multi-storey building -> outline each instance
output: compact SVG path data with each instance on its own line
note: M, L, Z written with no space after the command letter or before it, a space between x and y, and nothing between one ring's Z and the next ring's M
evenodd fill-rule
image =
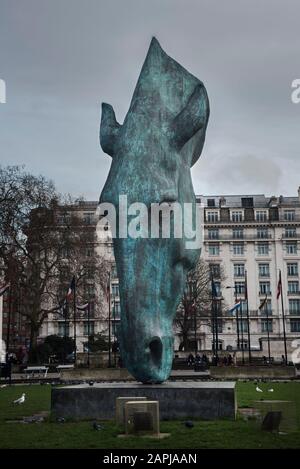
M284 352L284 328L289 360L296 345L295 339L300 337L299 243L300 235L300 189L297 197L267 197L263 195L199 196L197 200L204 205L205 217L205 231L202 258L213 265L215 273L222 266L225 278L220 286L223 308L223 317L218 326L219 349L237 349L238 341L241 348L248 349L248 324L250 324L250 333L251 349L260 351L262 355L268 356L268 340L270 344L270 355L278 360ZM198 332L199 349L210 349L212 344L212 335L208 328L204 328ZM238 311L238 319L227 311L241 298L241 307ZM281 296L277 299L277 292L280 270L282 278L282 303ZM246 280L247 280L249 322L247 318L247 304L245 300ZM261 309L258 308L265 299L265 306Z
M263 195L198 196L197 200L204 206L204 240L201 257L212 266L215 283L217 287L222 312L218 322L218 350L231 351L240 350L238 354L247 353L249 334L252 355L268 356L268 342L271 356L279 360L284 353L284 326L289 360L296 345L295 340L300 338L300 291L299 287L300 237L300 189L297 197L267 197ZM91 314L90 334L100 332L109 334L108 319L113 343L116 339L115 333L120 320L120 304L118 280L114 261L112 240L109 226L98 225L97 202L81 202L72 208L83 219L83 224L96 230L96 241L94 246L87 246L87 255L93 256L95 252L106 259L110 272L110 308L105 294L92 284L87 292L89 298L97 296L102 304L102 316ZM212 351L213 334L211 321L204 319L199 323L196 335L198 351ZM54 314L50 314L41 329L40 338L53 334L63 335L65 326L62 318ZM87 340L88 332L86 317L79 315L76 323L78 351L82 351ZM241 300L241 307L238 311L238 317L229 311L237 300ZM283 310L280 296L277 300L279 273L281 270ZM179 350L181 341L180 332L175 330L175 351ZM70 317L68 332L71 337L74 332L74 325ZM247 279L248 309L245 296ZM191 330L191 344L195 336L195 331ZM263 309L258 307L266 300ZM286 315L283 322L283 311Z

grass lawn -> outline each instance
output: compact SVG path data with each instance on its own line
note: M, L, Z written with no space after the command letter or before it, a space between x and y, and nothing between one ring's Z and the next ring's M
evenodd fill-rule
M236 421L221 420L217 421L205 421L195 420L193 429L186 428L182 421L171 421L161 422L161 432L170 433L170 437L160 441L137 438L123 439L116 438L120 431L112 421L103 421L104 430L96 431L92 428L91 422L73 422L63 423L51 422L50 418L41 423L30 423L6 422L21 419L25 416L30 416L42 411L50 411L51 385L39 385L15 386L0 388L0 448L130 448L163 448L167 449L206 448L300 448L300 383L293 382L285 383L260 383L259 386L264 390L264 394L256 392L254 382L238 383L237 385L238 407L251 407L254 400L259 400L262 396L266 399L278 399L294 401L296 405L297 421L298 430L284 435L261 431L257 422L253 420L244 421L240 416ZM11 405L12 400L21 396L22 392L26 393L26 401L23 405L15 406ZM275 390L268 394L267 390L270 386Z

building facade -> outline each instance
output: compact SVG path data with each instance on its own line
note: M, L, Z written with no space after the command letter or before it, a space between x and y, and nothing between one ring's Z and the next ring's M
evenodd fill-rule
M248 355L249 337L252 356L271 356L278 361L284 353L284 334L286 338L288 357L290 361L300 339L300 291L299 287L300 239L300 189L296 197L268 197L260 195L197 196L197 200L204 208L204 241L201 255L203 260L211 265L222 311L218 323L218 350L223 351L238 351L238 355ZM93 305L89 326L85 313L76 312L77 351L84 351L88 336L99 332L111 337L111 343L117 342L116 333L120 320L120 304L118 280L114 259L111 233L108 225L99 224L99 218L97 214L97 202L80 202L72 208L82 220L83 225L96 230L95 244L87 247L87 256L98 255L105 260L108 267L110 288L108 295L93 282L86 289L85 300L90 301L92 306L94 297L101 303L101 315L94 314ZM191 330L191 344L196 336L198 350L208 353L212 350L213 340L212 325L208 318L203 317L203 321L199 321L196 333ZM40 330L40 340L51 334L65 335L66 324L60 314L50 313ZM174 346L175 354L180 348L181 340L180 331L174 330L175 337ZM68 322L67 335L74 336L74 321L71 314ZM277 300L277 290L280 270L282 281L282 301L280 296ZM241 307L238 311L238 316L230 311L236 301L241 301ZM248 296L248 312L246 298L246 280ZM263 301L265 305L260 309ZM221 270L223 274L219 279Z
M288 357L289 361L300 337L300 306L299 269L300 253L299 249L300 229L300 189L297 197L267 197L263 195L221 196L199 196L197 200L204 205L205 217L205 226L204 243L202 255L203 259L213 266L215 273L222 266L225 278L219 285L223 306L223 317L218 326L219 349L225 350L248 349L248 325L250 325L250 343L253 354L268 356L270 346L270 356L278 360L284 353L284 334L286 338ZM206 350L211 349L212 339L211 331L204 327L198 332L199 348ZM241 307L238 311L238 320L235 314L228 312L237 300L241 300ZM282 284L282 297L277 298L279 272L281 272ZM247 318L247 302L245 301L246 283L247 282L249 322ZM264 301L264 307L259 308Z

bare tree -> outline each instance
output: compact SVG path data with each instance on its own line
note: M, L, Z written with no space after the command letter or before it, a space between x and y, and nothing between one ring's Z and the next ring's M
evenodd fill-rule
M213 278L215 286L225 277L222 269L219 265L218 272L213 272L211 265L200 258L195 268L190 273L187 279L186 288L176 314L174 324L181 338L180 350L190 350L190 341L195 341L197 333L201 325L205 324L212 328L217 324L213 324L214 316L212 312L213 297L212 284ZM214 306L215 317L216 321L220 321L222 316L222 305L218 290L214 294Z
M90 300L87 296L87 286L92 282L105 288L106 272L105 261L99 258L95 253L91 256L87 256L87 248L95 245L95 226L86 226L73 208L75 204L70 197L64 198L56 192L53 183L40 176L36 177L25 172L23 168L15 167L0 168L0 257L5 275L11 283L12 289L20 298L21 314L26 317L30 331L30 351L35 348L40 328L49 314L56 310L61 301L65 297L68 285L74 274L76 278L79 299Z

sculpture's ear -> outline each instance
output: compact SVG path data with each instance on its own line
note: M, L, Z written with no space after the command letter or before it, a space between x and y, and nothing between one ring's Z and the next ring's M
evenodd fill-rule
M183 109L172 121L170 129L170 137L179 151L186 142L192 138L201 128L206 128L209 116L209 102L205 87L201 84L199 84L192 93L186 105Z
M104 152L108 154L113 157L115 150L115 143L118 135L119 129L121 126L116 120L115 113L112 106L106 103L102 103L102 112L100 128L100 144Z

